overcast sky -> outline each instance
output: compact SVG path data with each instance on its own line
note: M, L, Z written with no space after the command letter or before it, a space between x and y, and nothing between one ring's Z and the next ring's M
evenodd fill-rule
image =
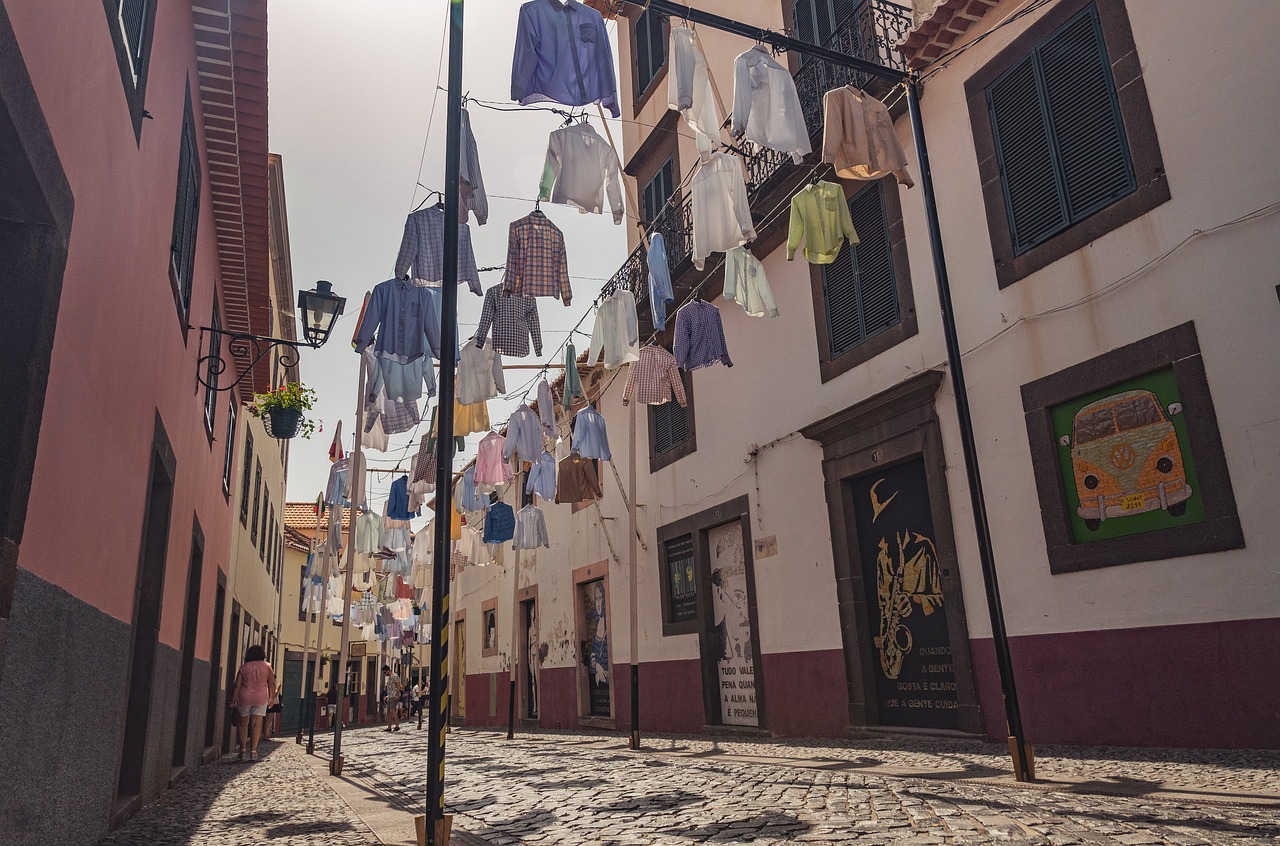
M302 353L301 380L318 391L319 405L312 415L323 423L324 432L292 442L287 495L291 501L314 501L328 476L327 447L340 417L349 450L354 422L359 357L349 345L364 293L391 276L406 216L426 195L417 185L420 159L422 184L432 189L443 187L446 94L434 89L447 81L447 56L442 64L446 0L273 0L269 21L270 148L283 160L295 290L309 290L317 279L327 279L347 302L346 313L325 348ZM487 226L470 225L479 267L504 263L508 224L531 211L550 132L562 123L556 115L539 111L499 112L472 105L469 109L491 210ZM543 208L565 234L574 298L570 309L549 298L538 299L545 355L520 360L531 364L549 359L626 256L625 226L615 226L610 215L581 215L574 209L548 205ZM519 0L474 0L466 4L463 90L475 98L509 105L511 61ZM368 452L370 467L407 467L426 428L426 410L421 431L393 436L388 453ZM481 299L459 286L460 337L471 337L477 324ZM393 477L381 474L370 477L370 503L380 512ZM490 415L496 427L520 401L491 400ZM507 372L508 391L514 391L536 376L536 370ZM486 289L500 282L500 271L481 274ZM574 341L580 353L588 342L583 335ZM468 438L468 456L481 436ZM617 26L610 22L615 58Z

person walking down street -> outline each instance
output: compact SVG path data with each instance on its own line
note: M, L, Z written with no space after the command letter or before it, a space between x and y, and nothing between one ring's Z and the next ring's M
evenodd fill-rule
M421 700L422 690L422 686L420 682L415 682L411 690L410 699L411 704L410 717L416 716L421 712L422 704Z
M383 667L383 695L384 711L387 726L385 732L400 731L399 706L403 685L399 676L391 671L390 667Z
M276 679L272 667L265 660L265 652L262 646L256 644L249 647L245 656L245 662L238 671L230 704L238 712L240 719L238 727L239 759L243 761L247 747L249 761L255 760L264 720L272 693L276 688Z
M329 722L329 726L331 729L341 717L338 713L338 693L336 685L330 685L326 693L326 710Z

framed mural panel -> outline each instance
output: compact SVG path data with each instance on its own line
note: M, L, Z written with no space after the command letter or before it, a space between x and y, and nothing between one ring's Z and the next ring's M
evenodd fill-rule
M1059 573L1243 547L1244 542L1194 325L1187 323L1021 387L1051 572Z
M659 562L663 611L663 622L664 636L695 633L700 629L699 574L696 557L694 533L686 533L669 540L661 541L659 548Z

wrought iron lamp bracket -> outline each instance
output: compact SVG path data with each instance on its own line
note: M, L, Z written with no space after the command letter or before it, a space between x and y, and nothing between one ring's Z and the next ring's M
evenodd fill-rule
M273 350L277 350L277 362L283 369L298 365L300 348L316 348L305 342L256 335L201 326L201 344L206 332L212 336L208 354L199 358L197 370L197 382L207 390L228 391L234 388ZM220 376L231 367L223 355L222 337L227 337L226 349L232 359L240 363L246 362L234 381L224 386L220 384ZM213 384L206 381L206 375L211 376Z

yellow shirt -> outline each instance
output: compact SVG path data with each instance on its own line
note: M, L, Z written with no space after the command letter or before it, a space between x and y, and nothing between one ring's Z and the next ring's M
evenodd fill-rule
M487 402L482 402L469 405L462 405L455 398L454 411L453 434L460 437L472 433L489 431L491 427L490 421L487 411ZM432 430L432 437L438 437L439 423L438 416Z
M829 264L835 261L845 240L854 246L859 243L842 186L823 181L806 187L794 196L791 202L789 233L786 256L788 261L793 260L796 251L803 240L805 260L813 264Z

